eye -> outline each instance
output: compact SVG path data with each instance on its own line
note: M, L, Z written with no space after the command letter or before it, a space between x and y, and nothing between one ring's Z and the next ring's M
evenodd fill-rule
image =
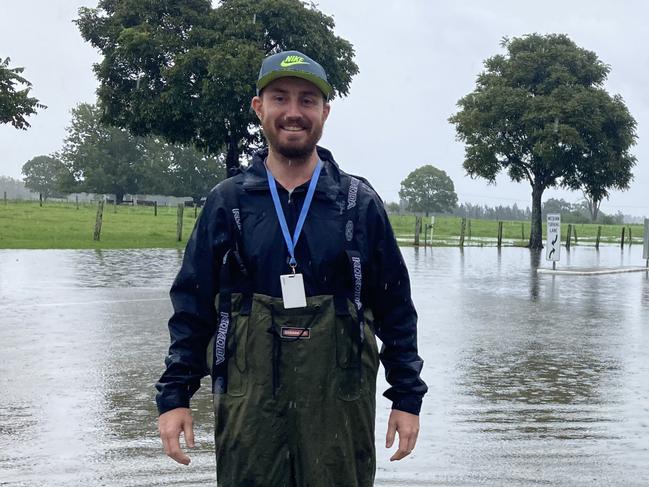
M307 106L311 106L315 104L315 99L314 99L310 97L305 97L303 100L303 104Z
M280 103L284 101L284 96L279 94L275 95L274 94L273 99L274 101Z

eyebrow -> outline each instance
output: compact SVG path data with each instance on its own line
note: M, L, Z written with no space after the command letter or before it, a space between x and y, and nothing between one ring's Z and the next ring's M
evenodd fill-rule
M274 93L287 94L289 93L289 90L287 90L275 87L268 88L268 92ZM319 95L317 90L303 90L298 93L303 96L306 95L315 96Z

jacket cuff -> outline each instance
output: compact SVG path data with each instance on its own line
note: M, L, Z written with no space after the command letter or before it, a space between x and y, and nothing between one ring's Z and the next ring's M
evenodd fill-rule
M393 402L392 409L403 411L415 415L419 415L421 409L422 401L422 396L408 395L410 396L404 396L394 401Z
M168 411L178 408L189 408L189 397L185 394L179 392L174 394L166 394L163 396L160 392L156 396L156 402L159 415L163 414Z

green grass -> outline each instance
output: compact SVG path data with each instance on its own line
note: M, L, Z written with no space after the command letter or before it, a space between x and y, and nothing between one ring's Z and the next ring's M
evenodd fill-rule
M473 219L467 221L465 229L465 245L495 245L498 234L498 221ZM452 216L436 216L433 233L434 245L458 245L461 231L461 218ZM600 242L604 244L620 243L622 230L625 227L625 243L629 242L629 228L634 242L642 245L643 225L637 224L629 225L602 225ZM531 225L529 221L503 221L503 245L524 245L528 243ZM390 219L395 233L403 244L414 241L415 225L415 215L391 215ZM573 224L572 245L575 245L575 231L577 236L577 244L595 245L599 224ZM568 229L568 223L561 223L562 242L566 241ZM423 224L430 224L430 217L423 217ZM422 232L420 239L422 245L424 237ZM543 232L545 238L546 227L544 223Z
M40 208L38 202L10 201L6 205L0 200L0 248L11 249L35 249L52 248L56 249L159 248L183 248L194 224L194 209L185 208L183 224L183 242L177 242L176 235L177 208L160 206L156 217L152 207L117 206L105 205L101 238L99 242L92 240L97 208L97 204L80 204L79 209L72 203L47 202ZM498 222L494 220L470 220L470 233L468 221L465 233L465 245L496 245ZM433 244L439 246L458 245L462 218L438 216L435 220ZM518 221L503 221L503 245L525 246L529 240L530 223ZM406 245L414 243L415 215L391 215L390 220L400 243ZM579 245L594 245L598 224L577 224L572 227L576 229ZM623 225L603 225L601 243L619 244ZM628 229L631 228L634 243L642 244L643 225L624 225L627 229L625 237L628 243ZM562 239L564 243L567 235L567 223L562 223ZM430 218L423 217L424 224L430 224ZM425 240L422 233L421 244Z
M183 248L194 224L194 209L185 207L183 222L183 242L176 242L177 207L158 206L158 215L154 217L154 207L117 206L116 211L113 205L105 205L100 242L92 240L98 204L80 204L77 211L75 203L45 202L42 209L37 202L10 202L6 205L0 200L0 248L13 249L68 249L151 248Z

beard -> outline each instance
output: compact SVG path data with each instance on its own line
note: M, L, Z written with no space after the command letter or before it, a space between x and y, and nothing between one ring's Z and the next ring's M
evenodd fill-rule
M323 129L322 125L318 126L313 125L309 128L303 121L298 124L307 130L307 136L302 142L282 141L280 136L281 126L273 126L271 129L264 127L264 133L268 142L269 146L273 148L278 154L290 160L295 161L307 160L314 152L317 143L320 139L322 135Z

